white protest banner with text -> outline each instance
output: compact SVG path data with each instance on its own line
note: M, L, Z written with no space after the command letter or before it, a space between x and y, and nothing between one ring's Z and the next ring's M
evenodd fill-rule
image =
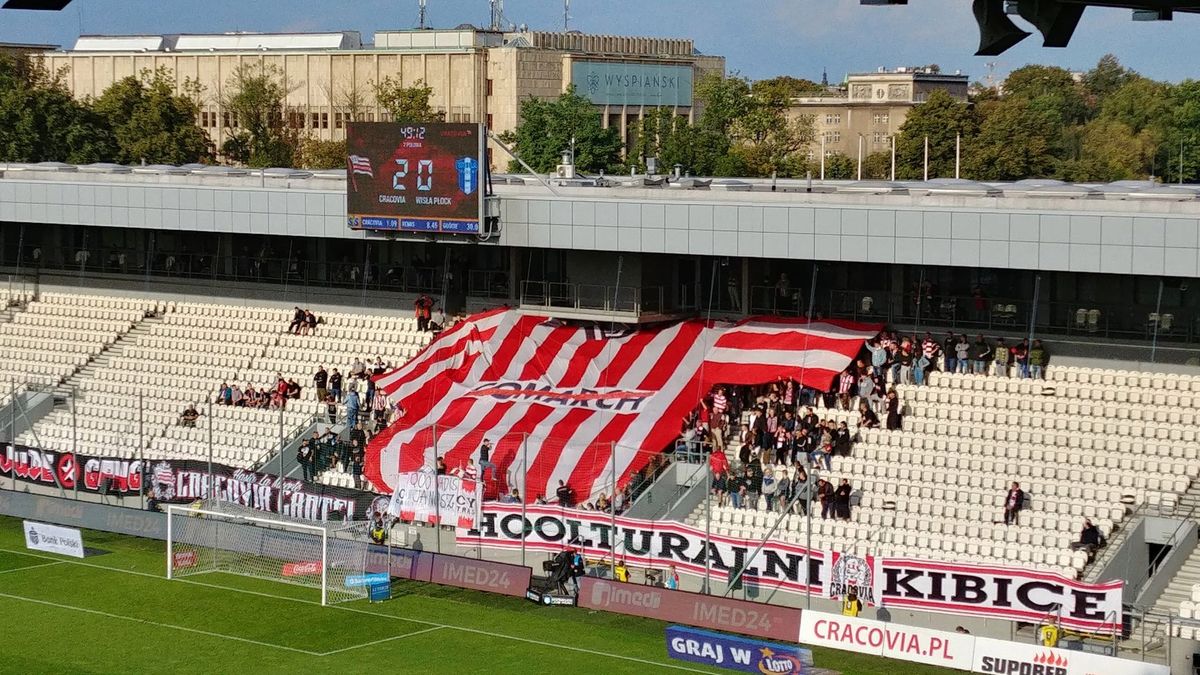
M66 555L79 558L85 557L81 533L79 529L63 527L30 521L24 521L23 526L27 549Z
M424 470L399 474L388 510L389 514L402 520L451 525L462 528L472 528L478 526L481 504L482 490L479 482L446 475L437 476L432 470Z

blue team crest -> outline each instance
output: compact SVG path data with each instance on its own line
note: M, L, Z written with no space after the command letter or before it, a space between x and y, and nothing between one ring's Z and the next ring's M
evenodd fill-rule
M458 186L461 192L467 195L473 194L477 190L479 164L478 160L472 157L462 157L457 160L455 164L457 171L457 178Z

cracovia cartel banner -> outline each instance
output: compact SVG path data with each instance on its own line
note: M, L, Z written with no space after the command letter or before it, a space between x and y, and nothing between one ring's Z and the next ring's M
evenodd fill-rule
M458 541L463 544L502 548L521 548L552 552L573 546L588 555L605 556L614 551L630 565L664 568L672 564L681 572L703 577L707 568L714 579L728 579L739 569L745 569L743 579L750 584L798 593L805 592L810 579L812 593L825 596L831 585L853 585L869 588L875 604L890 607L1036 622L1053 613L1060 616L1062 625L1076 630L1103 631L1120 624L1122 581L1088 585L1059 575L1029 569L874 556L851 562L851 554L833 554L770 540L758 551L759 541L713 535L706 547L705 531L672 521L649 521L611 516L602 513L543 506L525 507L491 503L485 505L478 530L458 529Z

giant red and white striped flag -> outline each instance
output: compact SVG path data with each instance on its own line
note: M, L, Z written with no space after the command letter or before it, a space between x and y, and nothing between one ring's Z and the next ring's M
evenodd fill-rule
M551 501L561 480L583 499L621 486L678 436L684 419L714 384L759 384L786 377L823 390L881 327L836 320L753 318L734 324L690 320L666 326L614 333L503 309L476 315L446 331L402 368L378 377L376 383L406 410L403 418L369 443L365 473L378 490L391 491L397 475L431 465L439 455L450 469L478 460L483 440L491 441L491 459L501 488L517 487L529 502L542 494Z

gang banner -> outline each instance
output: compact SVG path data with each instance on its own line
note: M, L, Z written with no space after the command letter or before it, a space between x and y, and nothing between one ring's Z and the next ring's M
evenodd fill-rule
M526 506L524 516L520 505L486 504L477 531L459 527L457 538L462 545L502 548L521 548L552 552L571 547L598 558L615 552L630 565L663 568L673 565L681 572L703 577L707 568L713 579L726 580L742 568L746 584L772 589L830 597L829 586L860 584L860 590L870 589L874 603L886 607L1039 622L1052 613L1061 617L1061 625L1075 630L1101 632L1120 626L1122 581L1093 584L1078 582L1059 575L1030 569L875 556L868 558L806 549L779 541L768 541L759 550L759 541L715 535L705 547L705 531L672 521L649 521L620 517L614 519L607 514L548 506ZM835 575L834 557L841 567L841 575Z
M404 473L398 476L388 509L389 514L404 521L434 524L452 524L458 527L473 528L478 525L481 505L481 484L477 481L467 480L454 476L444 475L438 476L431 468L419 471Z
M8 444L0 455L0 476L33 485L95 494L103 492L117 496L138 495L141 491L143 474L140 460L134 459L100 457L66 452L62 453L43 450L26 446Z

